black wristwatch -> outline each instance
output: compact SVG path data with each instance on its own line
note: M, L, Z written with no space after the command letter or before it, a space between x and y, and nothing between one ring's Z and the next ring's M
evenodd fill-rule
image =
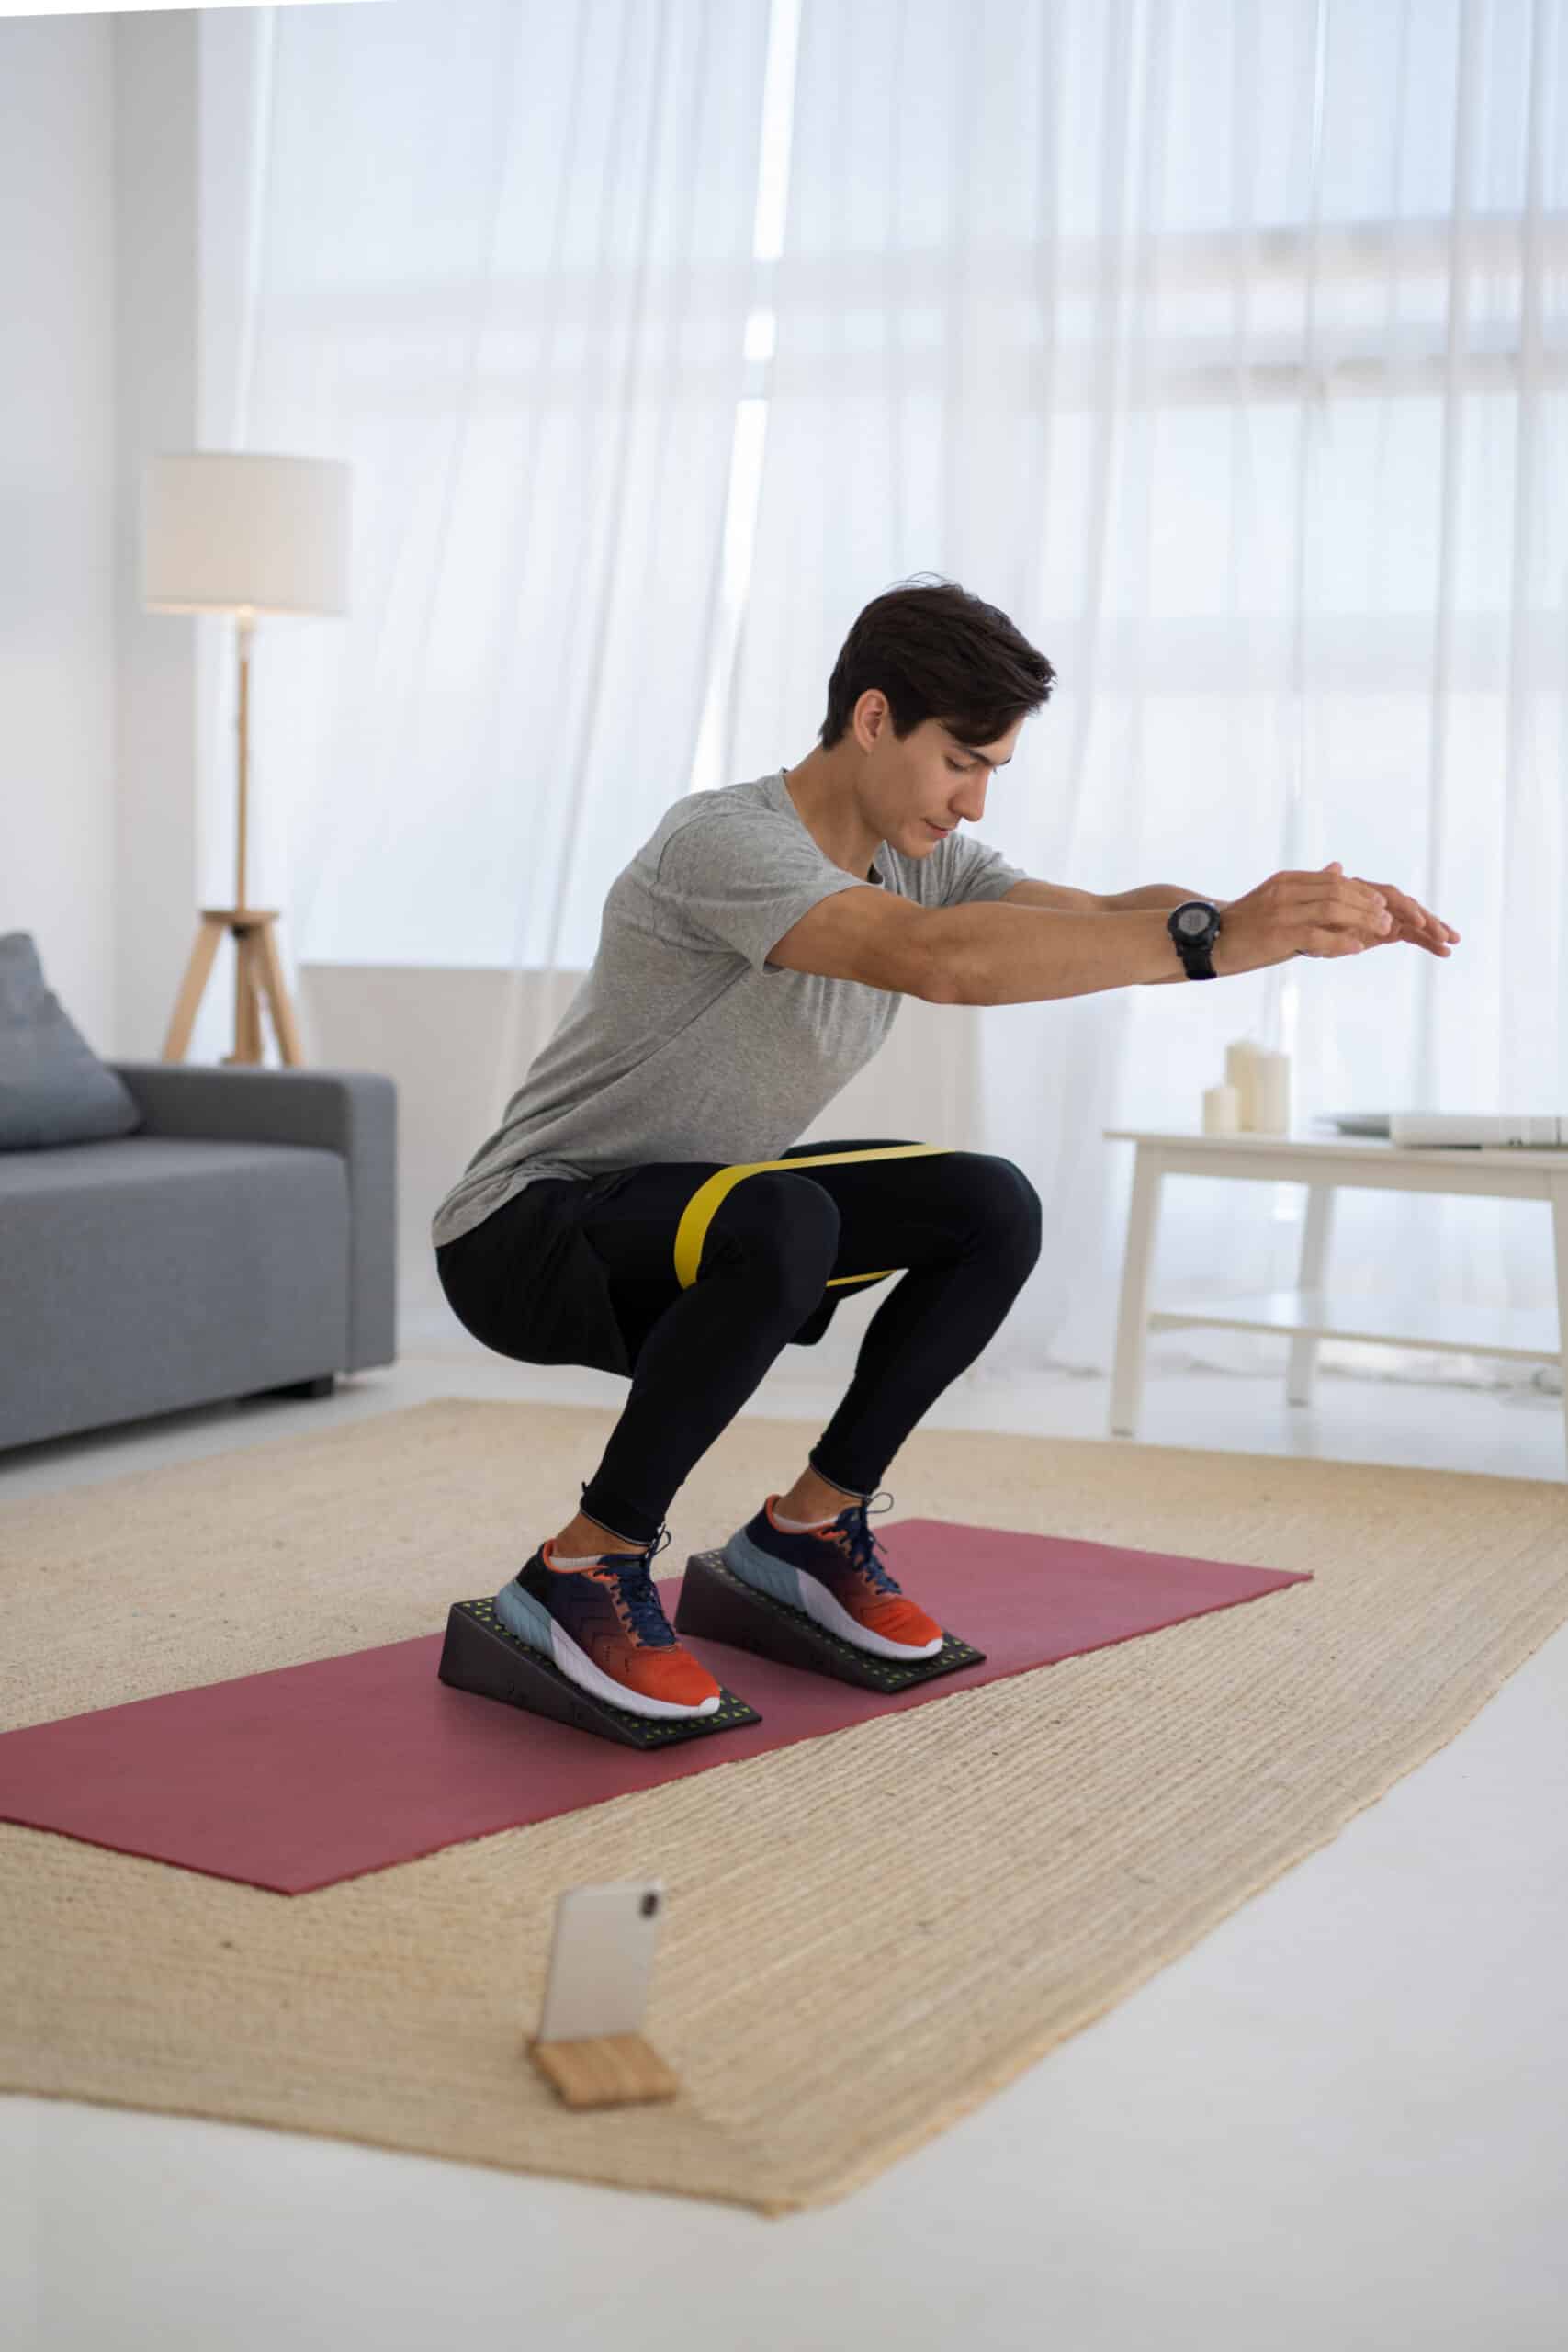
M1217 977L1209 953L1222 928L1220 913L1213 902L1196 899L1182 902L1168 915L1167 926L1190 979L1211 979Z

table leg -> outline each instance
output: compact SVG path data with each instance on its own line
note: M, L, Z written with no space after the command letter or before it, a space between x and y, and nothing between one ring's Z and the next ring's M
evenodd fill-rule
M1308 1198L1302 1243L1298 1281L1301 1290L1315 1291L1323 1287L1335 1193L1331 1182L1314 1182L1307 1187ZM1287 1399L1290 1404L1310 1406L1320 1338L1314 1333L1294 1338L1291 1342L1287 1375Z
M1565 1442L1568 1445L1568 1174L1553 1172L1551 1200L1555 1252L1555 1272L1559 1323L1560 1363L1562 1374Z
M1143 1389L1147 1331L1148 1295L1156 1233L1163 1161L1157 1147L1140 1142L1136 1148L1121 1292L1111 1389L1110 1425L1112 1434L1135 1436Z

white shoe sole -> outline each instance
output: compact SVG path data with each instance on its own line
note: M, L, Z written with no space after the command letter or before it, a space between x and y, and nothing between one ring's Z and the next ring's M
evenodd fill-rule
M541 1604L511 1584L495 1596L495 1612L507 1630L528 1645L548 1656L563 1675L580 1688L618 1708L641 1716L659 1719L703 1717L716 1713L721 1702L716 1694L693 1706L663 1702L629 1690L599 1668Z
M797 1610L852 1645L876 1656L907 1663L937 1655L945 1645L942 1635L922 1645L897 1644L860 1625L819 1580L764 1553L740 1530L725 1545L722 1557L740 1580Z

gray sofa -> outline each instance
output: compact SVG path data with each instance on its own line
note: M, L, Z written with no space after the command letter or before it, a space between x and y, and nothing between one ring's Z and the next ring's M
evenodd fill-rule
M0 1450L228 1398L266 1394L326 1395L338 1374L395 1361L396 1272L396 1090L389 1077L365 1072L124 1062L97 1065L101 1087L124 1086L140 1118L133 1130L24 1148L0 1136Z

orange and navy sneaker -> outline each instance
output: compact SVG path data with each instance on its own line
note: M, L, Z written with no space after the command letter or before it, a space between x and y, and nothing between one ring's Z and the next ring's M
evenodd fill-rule
M651 1546L633 1553L599 1555L592 1566L570 1570L551 1567L552 1540L542 1544L514 1578L494 1596L496 1616L508 1631L548 1657L569 1679L597 1697L639 1716L661 1718L704 1716L716 1713L722 1699L721 1686L680 1644L665 1615L650 1573L650 1560L671 1539L666 1530Z
M852 1645L883 1657L905 1661L934 1656L944 1645L943 1628L902 1592L880 1558L867 1519L872 1498L852 1503L835 1518L814 1530L796 1532L779 1526L774 1515L775 1495L725 1544L721 1557L739 1579L800 1611Z

